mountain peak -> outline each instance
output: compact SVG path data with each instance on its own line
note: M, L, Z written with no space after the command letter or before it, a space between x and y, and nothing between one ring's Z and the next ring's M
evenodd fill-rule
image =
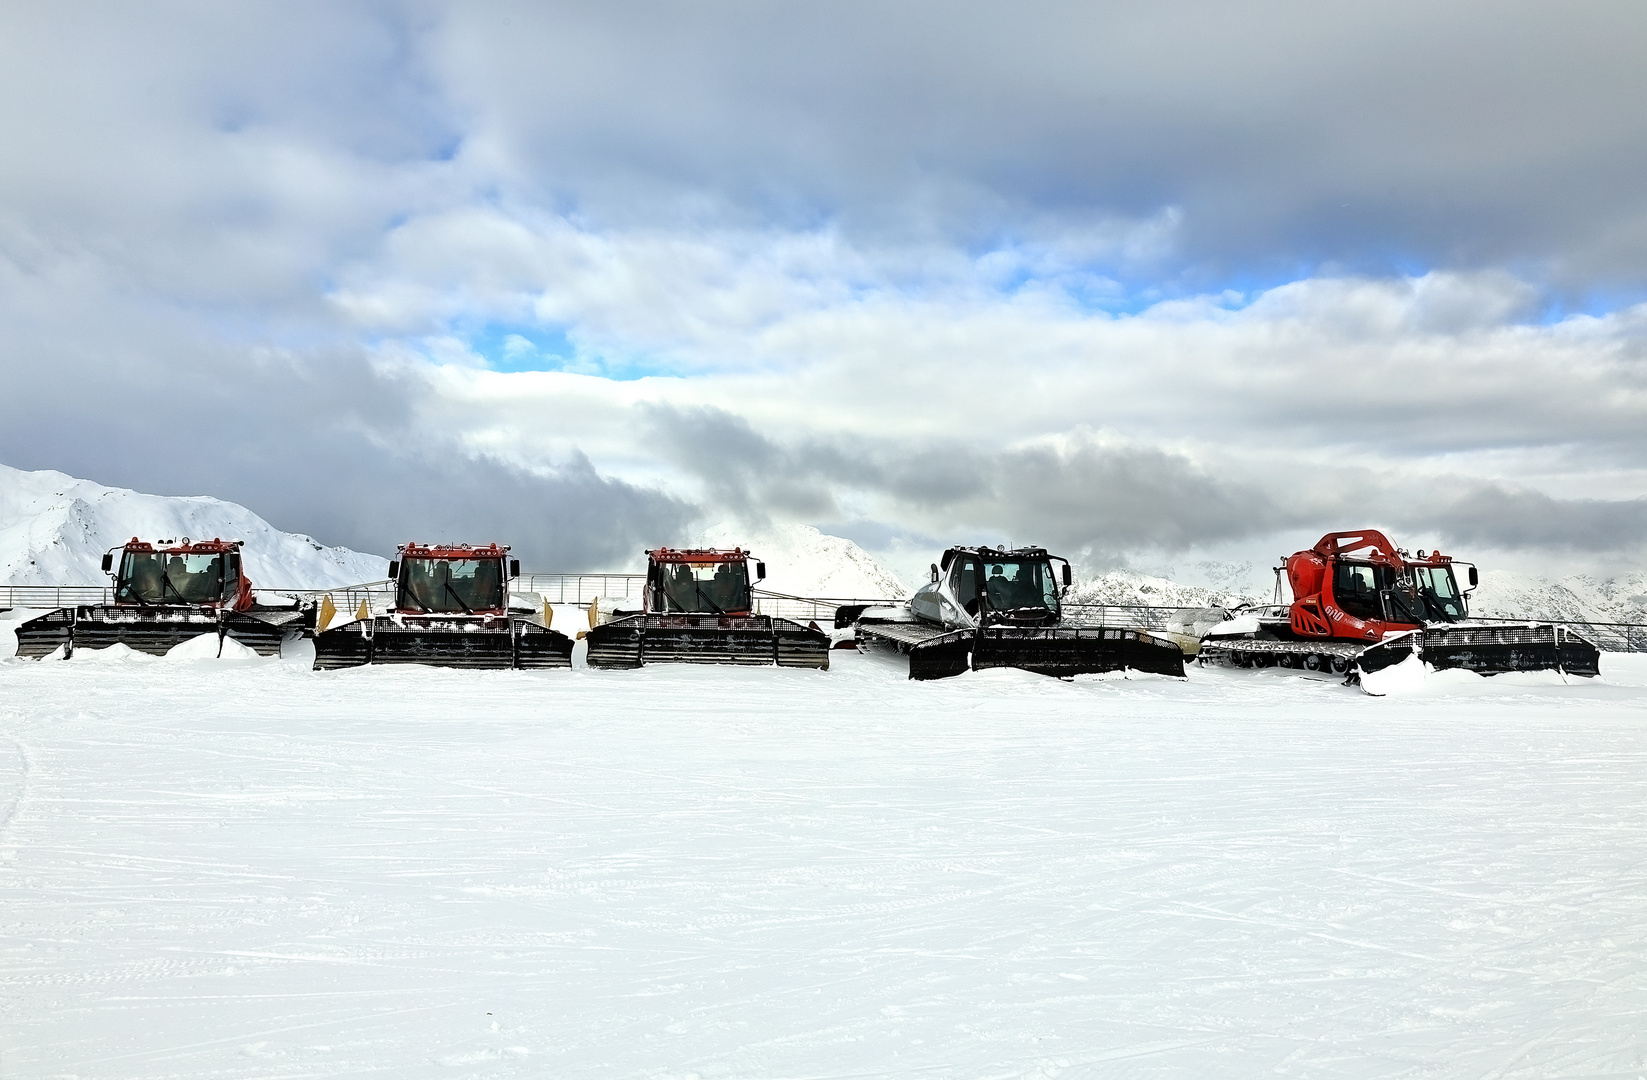
M0 465L0 583L19 585L102 585L106 580L100 566L103 553L135 536L147 540L215 537L244 540L246 573L259 588L325 588L381 578L386 571L386 559L340 547L324 547L309 537L281 532L244 506L205 496L175 497L156 496L81 480L53 471L24 471Z

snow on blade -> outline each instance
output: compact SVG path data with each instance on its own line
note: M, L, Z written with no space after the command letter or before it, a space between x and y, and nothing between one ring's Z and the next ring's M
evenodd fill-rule
M215 632L200 635L178 644L166 652L165 660L263 660L256 651L231 637L220 639Z

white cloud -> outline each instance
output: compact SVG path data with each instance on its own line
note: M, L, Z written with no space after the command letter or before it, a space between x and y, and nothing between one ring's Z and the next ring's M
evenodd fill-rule
M693 508L719 517L718 498L864 522L901 542L951 529L1020 536L1015 514L1043 515L1070 542L1130 550L1195 543L1356 509L1399 516L1416 506L1438 523L1468 504L1510 544L1561 548L1565 534L1515 519L1566 513L1631 559L1629 501L1647 493L1647 308L1620 301L1552 322L1539 314L1589 290L1631 298L1643 283L1641 65L1629 64L1634 17L1494 9L1502 34L1466 78L1440 59L1480 40L1470 8L1233 16L1217 6L1122 10L1055 6L936 19L921 8L788 9L758 21L720 4L638 15L612 6L437 5L72 11L17 5L0 14L0 353L13 419L0 444L11 464L56 467L156 490L182 485L339 526L439 500L427 491L373 491L372 475L414 485L431 460L443 484L485 492L571 491L599 502L624 538L681 525ZM760 456L772 473L717 480L714 447ZM1086 473L1105 475L1110 504L1059 505ZM1157 499L1113 472L1124 465L1161 481ZM488 371L492 348L512 367L538 360L563 371ZM1065 487L1032 485L1033 462Z

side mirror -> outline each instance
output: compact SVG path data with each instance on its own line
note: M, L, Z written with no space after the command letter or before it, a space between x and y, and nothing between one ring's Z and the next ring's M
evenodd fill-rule
M1478 569L1472 564L1468 569L1468 578L1471 589L1477 587L1479 580Z
M112 552L105 552L102 557L101 566L103 572L107 573L111 571L113 558Z
M937 583L940 578L940 574L938 566L932 563L930 573L930 581L933 583Z
M764 562L760 562L758 561L755 566L756 572L756 580L759 581L763 580L766 576L766 570Z
M388 575L389 580L398 580L400 563L396 560L389 562Z
M512 578L517 578L521 575L520 561L517 559L511 559L509 565L509 576Z
M1072 584L1072 571L1069 564L1065 563L1063 566L1062 578L1063 586L1068 589Z

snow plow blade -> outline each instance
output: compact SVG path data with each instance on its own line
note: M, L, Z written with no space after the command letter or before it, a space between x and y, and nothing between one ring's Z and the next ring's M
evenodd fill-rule
M1206 638L1200 645L1205 662L1220 662L1242 667L1281 667L1347 675L1347 682L1385 670L1416 655L1432 670L1465 669L1487 676L1511 672L1551 670L1582 677L1598 676L1600 651L1586 639L1564 627L1547 624L1499 626L1452 626L1395 634L1371 645L1334 641L1280 640L1261 638Z
M1564 627L1547 624L1531 624L1515 626L1474 626L1427 629L1422 633L1421 654L1426 664L1436 670L1460 668L1486 675L1523 671L1553 670L1569 675L1593 678L1599 674L1600 651L1593 643Z
M279 655L285 635L302 629L302 613L292 610L229 614L221 620L204 614L166 609L154 610L99 605L54 611L21 624L17 631L17 656L44 658L64 646L66 656L78 649L103 649L119 643L149 655L165 655L171 648L204 634L223 634L265 656Z
M874 647L888 647L908 655L911 680L932 680L990 668L1015 668L1060 678L1122 670L1128 670L1184 677L1183 651L1174 643L1133 628L1035 628L998 626L941 632L911 623L860 623L857 633L860 640Z
M517 616L494 628L403 625L385 617L354 621L315 635L314 670L332 670L375 664L417 664L429 666L480 669L570 669L573 640L533 619Z
M40 659L50 655L59 648L69 646L71 642L75 614L73 609L60 609L21 623L16 628L17 656L35 659Z
M785 619L765 616L725 616L682 614L632 616L596 626L587 633L589 667L606 670L638 668L653 663L682 663L792 667L828 670L830 638L820 630Z

